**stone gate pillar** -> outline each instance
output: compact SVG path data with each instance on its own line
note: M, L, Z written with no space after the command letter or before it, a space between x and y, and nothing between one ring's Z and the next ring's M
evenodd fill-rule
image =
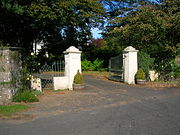
M21 75L22 68L21 53L21 49L16 47L1 47L0 50L0 105L5 104L7 104L11 102L12 98L13 94L14 95L21 84L21 78L20 80L22 73Z
M133 84L135 83L135 79L134 77L137 71L138 67L137 58L137 54L138 50L137 50L131 46L128 46L128 47L124 49L123 53L123 57L124 73L124 82L129 84Z
M69 77L68 78L68 88L69 90L73 90L73 83L74 77L79 69L79 72L81 72L81 51L73 46L72 46L70 47L64 52L65 56L65 76Z

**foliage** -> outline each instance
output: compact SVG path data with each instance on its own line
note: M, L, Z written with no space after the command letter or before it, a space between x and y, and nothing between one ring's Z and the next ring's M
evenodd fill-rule
M0 114L5 115L10 115L14 113L19 112L19 111L28 109L29 107L25 105L19 104L15 104L15 105L1 106L0 107Z
M109 64L109 59L112 57L116 56L120 53L121 53L124 48L120 48L120 46L118 49L117 45L115 48L113 45L109 46L107 44L108 41L105 42L104 40L100 39L95 39L97 40L92 39L92 41L91 41L89 46L83 48L84 52L83 59L86 59L90 61L93 61L97 59L103 61L102 67L104 68L108 68Z
M135 75L135 80L140 79L145 80L146 79L144 71L141 69L139 69Z
M30 87L30 82L31 76L29 70L25 67L24 66L21 70L20 83L20 85L18 91L21 92L28 90ZM16 82L16 77L14 77L12 81L15 82Z
M100 71L101 68L103 64L103 61L98 59L96 59L92 62L87 60L85 60L81 62L83 72L84 71Z
M155 58L154 63L155 61L155 67L157 71L161 71L165 72L164 68L169 66L171 60L175 58L176 53L178 47L180 34L179 25L180 16L179 15L178 5L179 1L177 0L166 0L159 4L153 2L140 5L131 12L130 12L124 16L119 16L114 18L110 23L114 26L107 29L109 31L104 35L108 45L111 46L113 45L114 47L119 46L123 48L130 45L141 51L145 52L150 55L151 58Z
M28 11L28 15L32 18L35 23L33 24L33 28L37 29L41 29L41 30L38 36L44 42L48 52L53 54L55 55L60 53L70 46L74 45L77 46L81 46L91 37L90 28L96 26L98 22L101 22L103 18L102 17L104 10L103 6L99 2L90 0L73 0L69 1L65 0L60 0L52 1L46 0L42 2L40 1L36 3L32 3Z
M105 44L105 43L104 39L100 38L96 39L91 39L90 45L93 46L97 47L98 48L102 48Z
M180 78L180 66L178 65L176 65L175 60L172 60L170 63L169 70L171 71L166 75L166 79L165 80L171 79L175 79Z
M28 71L33 72L37 72L37 71L39 64L39 60L41 58L37 58L39 57L33 53L30 54L32 55L28 55L25 60L26 68L27 66Z
M180 78L180 66L175 65L173 68L173 77L176 78Z
M83 77L81 73L80 74L79 69L77 73L74 77L74 82L73 80L74 84L83 84Z
M103 61L98 59L97 59L93 61L92 66L94 71L100 71L101 68L103 64Z
M105 13L103 5L97 0L53 0L54 1L46 0L25 0L27 1L19 0L0 0L0 11L1 9L0 18L1 18L0 23L0 30L2 31L0 34L0 40L7 46L19 46L25 49L25 53L29 54L28 53L32 51L33 45L32 43L37 43L43 40L44 44L44 48L43 49L53 54L58 54L65 50L69 46L74 45L78 46L82 45L87 42L87 41L91 36L91 27L97 26L103 21L103 17Z
M91 71L92 69L92 65L91 61L86 60L82 60L84 61L81 61L82 70L85 71Z
M33 94L30 90L26 90L22 92L17 92L13 97L13 102L38 102L39 101L37 97L36 98L35 94Z
M8 81L6 82L0 82L0 85L5 85L12 84L12 82Z
M148 78L149 74L149 70L153 69L154 63L154 58L150 58L150 56L148 54L141 51L139 52L138 53L138 68L143 70Z
M126 16L128 13L132 13L130 12L135 10L134 9L140 5L149 1L150 0L101 0L104 5L105 5L107 18L110 20L108 21L111 21L118 16Z
M42 93L42 92L38 90L34 90L30 92L36 96L43 94Z
M0 16L0 29L1 31L0 36L0 40L3 44L3 46L9 46L24 47L25 51L30 50L31 48L30 43L31 45L34 36L32 30L29 25L31 22L30 18L28 17L26 13L27 9L30 5L31 1L29 0L24 1L20 0L1 0L0 3L0 11L1 9Z

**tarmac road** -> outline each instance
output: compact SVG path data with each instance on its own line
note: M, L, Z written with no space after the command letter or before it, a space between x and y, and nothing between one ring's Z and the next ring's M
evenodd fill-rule
M176 88L171 88L157 89L133 86L122 84L114 83L109 81L96 79L90 76L85 76L86 88L82 91L72 92L69 96L63 95L58 95L61 96L56 98L60 101L59 97L69 99L63 104L56 104L56 106L49 106L41 110L32 111L27 112L27 114L40 114L39 116L31 120L24 121L12 120L0 120L0 135L180 135L180 89ZM39 107L43 104L32 104L32 107ZM50 113L54 110L58 110L63 112L61 113ZM71 104L71 98L73 99ZM43 116L40 115L42 112ZM41 113L36 113L40 111Z

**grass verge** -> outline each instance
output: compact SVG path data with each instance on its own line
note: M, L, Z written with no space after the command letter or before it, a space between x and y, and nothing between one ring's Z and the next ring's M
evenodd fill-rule
M109 72L105 71L83 71L82 74L85 75L91 75L104 76L108 76L109 74Z
M0 107L0 115L3 115L8 116L13 114L17 112L19 112L25 110L29 108L27 105L17 104L13 105L11 105L3 106L5 105L1 106Z
M172 87L180 87L180 82L176 81L170 81L166 82L162 81L157 81L159 82L147 82L146 85L152 87L162 87L160 88L167 87L165 88Z

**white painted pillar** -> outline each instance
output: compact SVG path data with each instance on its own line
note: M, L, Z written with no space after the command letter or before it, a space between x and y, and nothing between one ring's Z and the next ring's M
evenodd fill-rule
M69 77L68 78L68 88L69 90L73 90L73 83L74 77L79 69L80 74L81 72L81 51L73 46L69 47L65 52L64 50L65 58L65 76Z
M41 91L42 93L41 80L40 78L35 78L37 77L32 76L31 81L31 88L37 90L37 91Z
M134 77L138 69L137 56L137 54L138 50L137 50L131 46L128 46L128 47L124 49L123 53L123 57L124 73L124 82L129 84L133 84L135 83L135 79Z

